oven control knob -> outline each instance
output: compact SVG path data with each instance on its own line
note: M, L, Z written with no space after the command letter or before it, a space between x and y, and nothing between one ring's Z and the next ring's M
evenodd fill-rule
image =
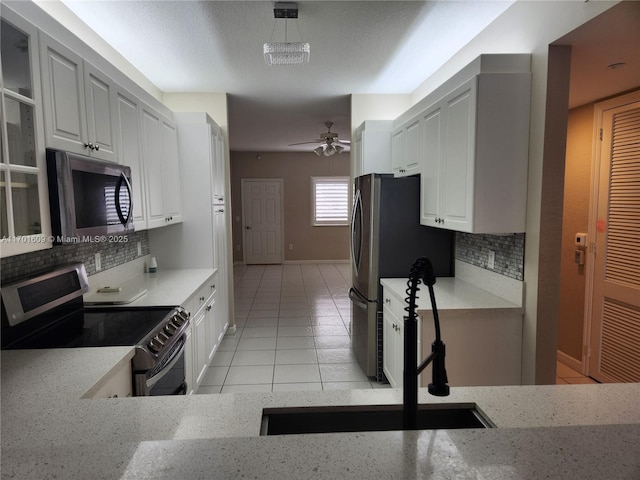
M164 343L160 340L158 336L155 336L148 344L148 348L153 352L157 353L161 350Z
M183 324L185 320L178 314L177 314L173 316L171 320L173 323L179 327Z
M173 336L178 329L178 328L174 323L168 322L164 327L163 329L166 334L170 336Z

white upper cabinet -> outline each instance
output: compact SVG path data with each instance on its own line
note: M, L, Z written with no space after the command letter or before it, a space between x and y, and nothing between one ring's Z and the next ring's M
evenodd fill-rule
M135 231L147 229L146 201L145 192L145 173L143 164L141 143L142 135L142 127L141 120L142 112L140 101L130 93L122 89L118 89L116 96L116 139L119 155L119 163L131 167L131 181L133 193L133 215Z
M392 134L392 159L394 176L398 177L414 175L420 172L420 152L419 148L420 140L420 119L415 119L394 130Z
M367 120L358 127L355 132L355 139L351 149L352 155L352 172L353 178L363 175L374 173L392 173L393 171L391 164L391 138L392 120Z
M162 149L161 154L165 212L168 216L167 223L177 223L182 221L181 179L181 174L178 147L178 136L176 124L171 120L162 116L161 121L161 133Z
M481 74L474 77L447 95L435 105L428 109L422 117L423 160L421 164L421 224L471 233L504 233L525 232L529 121L530 75L526 74L509 74Z
M392 157L395 176L421 174L421 225L472 233L495 234L525 232L531 79L530 68L531 56L526 54L489 54L480 56L395 120L392 135Z
M116 100L115 89L108 77L77 54L46 34L40 33L40 52L45 120L46 146L56 148L115 162L115 118Z
M0 257L6 257L52 247L49 215L42 110L42 94L40 86L40 71L38 51L38 31L36 27L7 8L5 3L0 4L0 63L1 67L0 86Z
M146 104L142 105L142 152L146 183L146 205L147 225L149 229L163 226L182 221L181 210L181 192L180 171L178 154L177 131L174 123Z

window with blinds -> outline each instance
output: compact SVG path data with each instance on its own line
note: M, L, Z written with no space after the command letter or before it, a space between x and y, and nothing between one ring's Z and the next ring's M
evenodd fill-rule
M349 224L349 177L311 177L311 190L312 226L343 226Z

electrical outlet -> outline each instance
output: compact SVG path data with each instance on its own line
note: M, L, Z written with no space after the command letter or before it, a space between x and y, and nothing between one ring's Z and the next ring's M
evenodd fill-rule
M142 249L141 242L137 242L137 256L141 256L142 254Z
M293 250L293 245L291 242L289 245L289 250Z
M490 269L494 269L495 267L495 251L489 251L488 255L487 266Z
M98 251L96 254L95 252L95 265L96 271L98 271L102 270L101 261L101 255Z

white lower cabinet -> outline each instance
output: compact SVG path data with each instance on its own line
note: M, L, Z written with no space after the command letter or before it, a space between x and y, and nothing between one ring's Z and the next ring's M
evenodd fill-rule
M455 279L442 279L442 287L437 281L434 290L438 301L441 338L445 346L445 364L449 386L483 386L518 385L522 383L521 368L522 334L523 315L521 309L515 306L507 308L504 300L463 282L457 283ZM384 372L391 385L398 388L402 387L403 357L404 345L403 341L404 317L406 304L404 298L405 282L399 283L397 279L382 280L384 304L383 343L384 353L383 358ZM435 329L427 287L421 284L419 293L418 356L419 363L431 353L431 346L435 338ZM432 367L430 363L420 375L421 385L425 386L431 383ZM494 308L490 305L502 305Z
M193 331L195 350L194 362L195 370L195 375L196 381L194 387L194 391L200 385L206 373L208 365L207 359L208 355L207 348L206 313L201 309L193 318Z
M186 360L191 362L191 366L186 366L187 373L186 378L188 385L188 392L194 393L201 384L208 368L211 364L228 327L226 316L220 312L220 308L218 284L218 271L211 275L190 298L185 305L192 310L190 331L191 335L187 342L187 348L192 352L187 354Z
M384 291L383 296L384 301L383 310L383 371L392 387L397 388L403 388L404 352L404 318L407 313L404 309L406 302L392 292ZM417 337L418 345L418 357L416 360L417 364L422 360L421 353L421 324L419 316L418 319L418 333ZM418 385L421 386L420 378Z
M133 392L132 376L131 367L129 362L125 362L116 372L109 374L105 384L102 386L93 394L89 397L94 399L101 398L114 398L131 397Z
M193 342L194 337L192 333L194 329L193 325L191 323L186 332L185 347L185 380L187 384L187 390L186 394L189 395L195 393L197 383L195 363L195 356L196 354Z

